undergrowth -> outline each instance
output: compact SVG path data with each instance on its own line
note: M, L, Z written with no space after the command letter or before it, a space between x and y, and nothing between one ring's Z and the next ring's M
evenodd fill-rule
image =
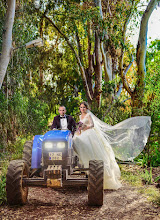
M121 179L133 186L137 187L138 188L138 192L146 195L149 201L160 206L160 196L159 189L155 188L155 186L150 184L154 183L153 182L152 173L152 169L151 167L149 172L146 168L145 170L138 169L138 165L137 167L137 171L134 170L133 172L132 170L130 171L129 169L122 165L120 165L121 173ZM153 181L156 182L159 180L159 176Z
M13 160L20 159L22 158L23 146L27 139L28 140L32 138L30 136L29 138L23 137L24 138L19 137L14 145L13 144L8 146L6 150L5 148L5 152L0 153L0 159L1 163L0 172L0 205L6 203L6 188L5 190L6 184L6 177L8 165L9 165L9 161Z
M160 199L159 190L154 187L154 186L151 185L143 188L141 188L139 189L138 192L146 195L147 196L149 201L154 202L152 203L159 205L160 207Z
M9 162L8 160L5 160L1 166L0 175L0 205L4 204L5 202L6 204L6 188L5 190L6 184L6 175Z
M127 182L133 186L142 186L142 182L140 176L132 173L133 172L123 170L122 168L121 170L121 178L125 181Z

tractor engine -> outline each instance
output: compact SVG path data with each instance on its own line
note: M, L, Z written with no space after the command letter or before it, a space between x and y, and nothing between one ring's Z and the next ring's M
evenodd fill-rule
M44 174L44 178L47 182L47 186L52 187L62 187L62 183L66 176L72 172L73 164L74 159L73 158L72 137L71 132L67 130L57 130L55 131L50 133L48 132L42 143L42 166Z

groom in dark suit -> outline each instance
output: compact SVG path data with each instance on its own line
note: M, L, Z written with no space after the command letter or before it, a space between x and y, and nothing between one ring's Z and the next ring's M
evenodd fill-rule
M73 135L76 129L76 124L72 116L68 115L66 115L66 110L65 106L60 106L59 109L59 113L60 115L54 117L53 123L52 124L51 129L67 129L71 131L72 132L72 136Z

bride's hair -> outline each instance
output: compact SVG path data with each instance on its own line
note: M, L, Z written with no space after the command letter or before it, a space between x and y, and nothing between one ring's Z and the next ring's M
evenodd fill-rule
M80 103L80 107L82 104L88 109L89 109L89 106L87 102L85 101L84 101Z

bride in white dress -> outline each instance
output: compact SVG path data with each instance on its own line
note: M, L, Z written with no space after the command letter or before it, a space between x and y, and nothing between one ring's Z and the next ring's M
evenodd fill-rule
M80 125L73 138L75 151L84 167L87 168L89 167L89 160L103 160L104 164L104 189L117 189L121 187L120 178L120 170L118 165L115 159L115 154L118 159L125 160L131 160L139 154L143 149L147 141L148 136L149 136L151 121L150 117L146 116L141 116L128 119L114 126L108 125L97 118L93 113L88 110L88 105L85 101L80 104L80 109L81 113L80 118Z

